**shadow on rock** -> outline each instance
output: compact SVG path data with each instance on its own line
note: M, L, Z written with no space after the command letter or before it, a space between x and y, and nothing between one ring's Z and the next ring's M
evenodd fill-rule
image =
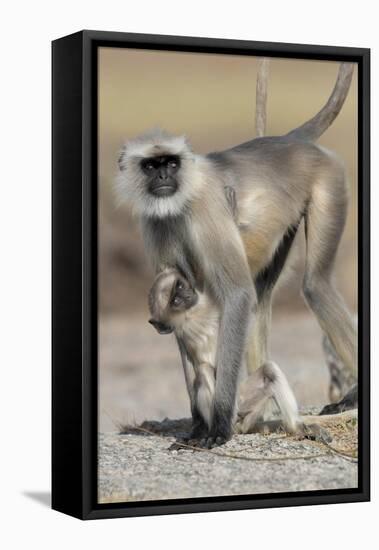
M191 430L192 422L191 418L185 418L173 420L166 418L162 421L146 420L141 424L136 426L130 425L123 426L120 431L121 434L130 434L143 436L147 437L155 435L168 436L174 437L179 441L188 436Z

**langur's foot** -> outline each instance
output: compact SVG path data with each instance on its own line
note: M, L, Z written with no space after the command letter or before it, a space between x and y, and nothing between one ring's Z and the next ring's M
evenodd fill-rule
M220 430L212 429L209 434L200 441L200 446L206 449L213 449L213 447L218 447L221 445L223 445L232 438L233 432L231 429L226 430Z
M357 408L358 404L358 388L356 384L338 403L334 403L326 405L321 411L319 415L327 415L338 414L351 409Z
M193 414L192 426L188 439L193 441L197 440L199 441L206 437L207 437L209 431L208 426L202 417L200 413L196 410Z
M202 448L206 448L210 449L219 446L224 445L230 438L229 436L229 438L222 436L218 436L214 437L210 436L205 438L204 438L200 441L200 445Z
M205 438L205 441L202 441L202 446L207 448L211 448L225 444L229 440L231 439L234 432L231 421L231 419L223 415L217 414L217 410L214 411L212 424L208 434Z
M356 406L356 405L349 406L347 403L342 400L341 402L329 404L323 407L323 408L319 414L322 415L329 415L338 414L357 407Z
M345 408L341 405L340 401L339 403L335 403L329 404L323 407L323 408L319 414L322 415L327 415L338 414L345 411Z
M188 438L188 440L195 441L199 441L207 437L208 433L208 428L204 425L200 425L202 426L196 426L192 429Z

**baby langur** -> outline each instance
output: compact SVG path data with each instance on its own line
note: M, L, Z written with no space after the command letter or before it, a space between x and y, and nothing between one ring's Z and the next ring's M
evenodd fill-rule
M195 403L203 419L209 428L211 424L211 412L215 388L215 372L218 328L219 329L220 314L219 310L209 295L196 291L176 268L168 268L157 275L149 294L149 307L152 317L149 321L160 334L169 334L174 332L184 348L188 359L193 366L194 374L193 386Z
M209 294L195 290L179 271L173 268L168 268L160 273L156 278L149 294L149 306L152 317L149 321L160 334L175 333L185 349L187 357L194 369L194 399L201 416L210 428L216 380L216 363L217 341L221 314L220 309ZM297 431L299 420L296 400L284 375L278 366L270 361L262 366L245 380L242 386L238 416L237 430L243 433L251 432L261 420L266 420L275 405L280 413L282 422L287 431L293 433Z
M238 419L236 427L237 431L241 433L250 433L256 430L259 425L272 417L273 409L276 408L280 415L281 424L288 433L303 433L303 425L299 416L298 408L296 399L288 382L284 374L278 366L272 361L268 361L252 374L242 383L239 399Z

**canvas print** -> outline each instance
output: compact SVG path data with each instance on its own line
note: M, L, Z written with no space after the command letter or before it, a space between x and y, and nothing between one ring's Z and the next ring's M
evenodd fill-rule
M358 138L357 67L354 63L123 48L98 47L98 458L98 504L246 495L283 494L358 488L357 248L358 237L357 160Z

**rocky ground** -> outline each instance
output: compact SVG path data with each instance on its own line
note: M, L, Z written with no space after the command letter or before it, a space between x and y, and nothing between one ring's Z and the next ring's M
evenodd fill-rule
M189 416L188 400L178 352L172 336L159 336L147 322L147 313L133 318L113 317L101 320L99 328L100 343L99 394L99 502L112 502L280 492L344 488L357 486L356 448L357 444L356 422L351 421L327 428L332 434L331 446L343 453L338 455L323 443L306 440L299 440L280 434L264 435L260 434L236 435L223 447L210 451L177 450L173 452L168 449L174 441L189 429L188 421L162 420L167 417L177 419ZM308 312L273 317L272 355L285 372L301 406L317 414L323 404L327 403L328 373L321 349L321 334L316 322ZM143 430L132 430L126 426L142 425Z
M196 450L189 448L171 451L169 447L189 430L189 420L172 421L167 419L162 422L146 422L136 429L124 426L123 433L105 433L100 435L99 446L99 489L98 498L101 503L215 496L257 494L332 489L357 487L357 419L349 417L331 428L326 426L332 439L327 443L295 438L282 433L236 435L226 445L210 450Z

